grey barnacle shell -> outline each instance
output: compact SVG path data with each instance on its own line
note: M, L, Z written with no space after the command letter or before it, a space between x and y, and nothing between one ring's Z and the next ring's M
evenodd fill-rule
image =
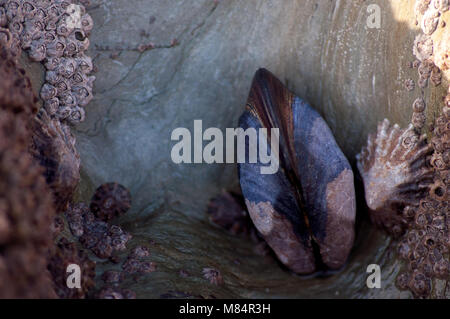
M78 71L76 72L75 72L71 78L71 81L72 85L79 85L84 82L87 82L87 78L84 73Z
M52 5L53 0L37 0L38 4L38 6L44 9L44 10L46 9L51 5Z
M85 106L91 101L93 97L92 93L92 89L85 85L80 85L82 86L74 86L72 89L77 101L80 106Z
M67 92L71 90L71 85L69 81L69 80L63 78L56 84L57 92L58 90L57 95L60 96L61 96Z
M63 54L64 54L65 57L72 57L78 53L78 47L76 41L73 40L69 38L67 38L66 43L66 47Z
M55 31L56 33L57 25L57 20L51 19L46 22L45 29L47 31Z
M423 112L425 110L426 106L426 104L423 98L418 98L414 101L413 106L413 111L416 112Z
M34 17L36 20L43 21L47 19L47 14L45 10L42 6L38 6L35 13Z
M434 67L434 63L430 60L425 60L419 65L418 69L418 73L420 77L421 78L428 79L431 75L432 71Z
M44 22L36 19L31 19L33 20L29 20L32 24L33 28L38 32L44 32L45 30L45 26ZM27 25L27 29L29 26L30 28L32 27Z
M422 30L426 35L430 35L436 30L439 20L439 12L435 10L429 10L424 14L421 25Z
M71 4L71 1L65 0L58 0L58 3L62 10L64 10L66 12L68 8Z
M36 5L34 4L30 1L24 1L22 5L22 12L24 16L26 19L30 19L34 17L36 13Z
M427 11L430 1L431 0L417 0L416 2L415 0L414 11L416 15L422 15Z
M82 52L86 51L89 47L90 42L88 37L87 37L85 32L81 29L76 29L69 35L69 39L75 42L77 46L78 52Z
M57 5L50 5L46 10L47 15L49 22L50 20L57 21L61 15L61 13ZM55 29L56 27L56 22L55 24Z
M68 37L69 35L73 30L73 28L71 27L66 23L64 19L61 19L58 23L56 30L57 34L64 37Z
M82 17L81 22L81 26L84 32L87 34L92 30L93 26L93 21L90 15L88 14L86 14Z
M62 80L62 76L56 71L50 71L46 72L46 81L52 85L56 86L55 85L61 80Z
M24 27L25 31L31 34L33 39L33 40L37 40L41 35L43 31L44 33L44 26L41 21L37 21L34 19L30 20L26 20L24 23Z
M425 136L419 137L411 124L407 129L402 129L396 124L390 128L390 122L386 119L378 125L378 131L376 135L369 135L367 145L357 157L357 165L364 183L366 202L369 208L372 221L376 224L385 228L394 235L399 235L403 230L401 213L405 206L417 206L419 202L428 192L429 186L432 181L433 172L426 162L432 151L432 147L426 143Z
M67 93L63 93L60 97L61 104L62 104L69 107L74 107L76 104L76 99L73 93L71 92L65 92Z
M24 30L20 36L20 40L22 48L23 49L29 49L31 46L32 40L33 42L33 37L31 33Z
M413 112L411 122L415 128L419 130L423 128L425 124L426 120L426 117L424 113L422 112Z
M43 100L49 100L57 96L58 91L56 87L52 86L51 84L45 83L42 87L40 94L40 95Z
M20 1L12 0L8 2L5 7L8 20L10 21L16 16L21 13L21 8Z
M24 27L22 23L22 21L17 15L16 17L12 19L8 25L9 30L15 35L18 36L21 34L24 29Z
M47 49L45 43L44 43L41 41L32 41L30 48L29 56L31 60L38 62L43 61L46 57Z
M92 60L89 56L83 54L81 57L78 57L75 59L77 63L77 67L84 73L86 74L90 73L93 69L93 65Z
M59 108L60 100L56 97L50 99L45 101L44 106L45 109L50 116L52 116L56 114Z
M56 57L51 57L46 59L48 60L45 63L45 68L49 71L57 70L56 69L60 63L60 58ZM48 72L47 73L48 75Z
M30 1L24 1L22 5L22 12L25 18L29 19L33 18L36 13L36 4L35 4Z
M49 44L53 42L57 39L54 31L45 31L43 35L43 39L46 44Z
M72 109L70 114L67 119L71 124L77 124L84 121L85 117L85 113L84 109L78 106L76 106L76 107Z
M68 118L72 110L72 108L67 106L60 106L60 107L57 112L56 117L60 120L64 120Z
M94 82L96 79L96 77L94 76L89 76L86 83L87 86L92 89L93 87Z
M77 66L75 61L73 60L75 59L67 58L63 58L61 59L61 63L58 67L58 69L57 69L59 74L66 78L68 78L72 77L75 71Z
M52 42L47 45L47 53L49 57L62 57L64 52L66 48L66 44L64 40L63 39L65 38L57 38L56 40Z

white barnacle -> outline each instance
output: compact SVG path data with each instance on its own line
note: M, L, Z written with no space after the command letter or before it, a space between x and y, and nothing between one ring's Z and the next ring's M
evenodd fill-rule
M420 136L416 133L412 124L406 129L402 129L396 124L390 128L390 122L386 119L378 125L377 135L369 135L367 144L357 156L357 167L363 179L364 185L366 202L370 210L371 219L377 224L392 232L403 224L401 214L404 207L409 206L417 206L421 198L427 194L433 175L432 169L427 165L427 161L432 152L432 148L426 141L426 135Z

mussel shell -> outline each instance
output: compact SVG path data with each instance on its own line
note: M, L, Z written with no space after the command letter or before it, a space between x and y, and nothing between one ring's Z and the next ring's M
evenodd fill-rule
M258 155L257 163L248 163L249 142L246 138L246 162L238 164L240 184L250 215L255 225L283 264L295 272L302 274L312 273L324 265L331 269L339 269L345 262L353 245L354 235L354 224L356 208L353 174L351 167L336 142L331 131L321 116L307 103L287 90L279 80L267 70L259 69L255 75L245 111L239 120L239 127L245 130L251 127L257 129L266 128L269 133L271 128L279 128L279 155L280 169L274 174L261 174L260 168L268 164L262 164ZM267 148L270 153L270 133L267 139Z

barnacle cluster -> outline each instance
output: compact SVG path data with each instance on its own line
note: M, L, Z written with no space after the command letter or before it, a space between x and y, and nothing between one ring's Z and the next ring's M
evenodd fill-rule
M149 273L155 271L157 266L155 262L150 262L143 260L150 255L149 254L148 248L141 246L137 246L131 253L127 258L125 262L121 265L124 272L129 274L138 273Z
M83 5L71 0L0 0L0 41L9 41L17 56L22 48L28 51L29 56L32 60L44 63L46 70L46 82L43 86L40 93L41 97L44 101L44 108L51 117L74 124L82 122L85 116L84 106L88 104L92 98L92 88L95 77L89 75L93 69L92 60L85 53L89 46L89 41L88 37L93 27L93 21ZM9 35L5 32L5 28L9 28Z
M134 291L119 289L117 285L129 275L133 274L133 275L152 272L156 270L156 263L147 261L144 260L149 256L149 249L144 246L136 246L122 264L122 271L108 270L102 274L101 279L105 282L106 286L100 289L97 294L97 298L104 299L132 299L136 298Z
M47 257L48 249L52 244L52 235L49 228L54 214L51 195L48 191L40 166L35 164L28 152L28 144L30 136L28 124L36 109L36 100L31 89L30 81L25 75L24 70L20 69L15 62L15 57L4 44L0 44L0 77L1 81L0 92L0 283L0 298L52 298L56 297L50 275L47 269Z
M449 252L450 248L450 209L448 205L450 196L450 87L440 116L436 118L431 135L431 140L419 135L426 122L426 104L423 90L413 103L411 124L407 130L402 130L397 126L389 129L386 121L380 124L376 137L369 137L368 145L358 157L358 167L363 178L368 206L373 220L377 223L396 235L405 234L399 239L398 254L407 264L406 269L397 278L396 283L399 289L409 289L416 298L425 298L430 296L433 290L436 297L448 297L448 291L439 291L434 289L436 280L442 279L448 283L450 276ZM441 40L433 41L432 37L444 12L448 11L450 2L446 0L416 0L415 14L420 19L420 24L423 34L418 35L414 42L413 53L417 59L411 66L418 68L418 86L424 90L430 82L437 87L442 81L442 71L448 71L450 63L450 39L448 31ZM392 147L395 136L404 136L397 140L405 146L404 155L398 157L398 147Z
M398 246L399 256L407 262L407 270L397 277L397 286L401 289L410 289L416 297L428 297L432 288L432 279L436 278L446 280L450 280L450 265L449 261L450 239L450 209L449 205L450 195L450 116L449 106L445 105L443 113L436 120L432 142L434 153L431 160L434 171L434 182L430 188L428 196L420 201L419 206L406 206L403 212L404 219L410 224L408 231Z
M418 0L415 7L416 19L422 18L420 24L423 33L416 36L413 47L413 54L418 59L415 65L418 69L418 86L423 89L427 87L430 81L435 87L441 84L442 78L441 69L444 70L445 64L444 60L448 59L448 46L450 45L448 41L442 41L438 44L435 44L431 36L435 31L443 13L449 9L449 4L448 0ZM422 90L422 96L415 101L413 105L413 110L411 122L417 130L423 129L426 121L425 110L425 103L422 98L424 94Z
M126 245L132 236L117 225L110 224L110 220L127 212L131 205L131 197L129 191L122 185L115 183L106 183L98 187L93 196L89 206L82 202L74 204L70 204L68 209L65 214L70 230L84 248L91 250L99 259L106 259L115 264L121 263L120 257L113 253L127 249ZM111 270L107 270L101 275L101 279L105 282L106 286L99 289L95 295L96 298L131 299L136 297L134 292L130 290L124 290L117 288L118 284L131 274L135 275L152 272L156 270L156 263L145 260L150 255L148 247L142 246L136 246L123 261L121 267L123 271Z
M111 225L103 221L96 218L85 203L77 203L70 206L70 207L65 213L71 231L74 236L78 237L80 242L84 248L89 249L98 257L102 259L107 259L112 256L114 251L121 251L126 249L126 243L131 239L131 235L124 231L117 225Z
M95 192L91 201L90 208L93 213L101 220L108 221L123 214L129 210L131 206L131 196L129 190L123 186L117 183L106 183L97 188Z

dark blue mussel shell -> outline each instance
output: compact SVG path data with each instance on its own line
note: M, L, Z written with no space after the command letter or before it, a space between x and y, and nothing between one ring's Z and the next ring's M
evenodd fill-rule
M255 74L245 111L239 119L239 127L245 130L249 128L267 128L268 133L266 137L268 153L272 151L270 147L271 128L279 128L279 170L274 174L261 174L261 168L269 165L261 163L259 155L256 163L248 163L249 139L246 137L246 162L238 164L240 183L249 213L255 225L282 263L295 272L301 274L308 274L323 268L338 269L345 263L352 247L354 239L354 225L356 208L353 173L350 165L334 139L331 131L322 117L308 104L300 98L293 95L275 76L265 69L260 69Z

